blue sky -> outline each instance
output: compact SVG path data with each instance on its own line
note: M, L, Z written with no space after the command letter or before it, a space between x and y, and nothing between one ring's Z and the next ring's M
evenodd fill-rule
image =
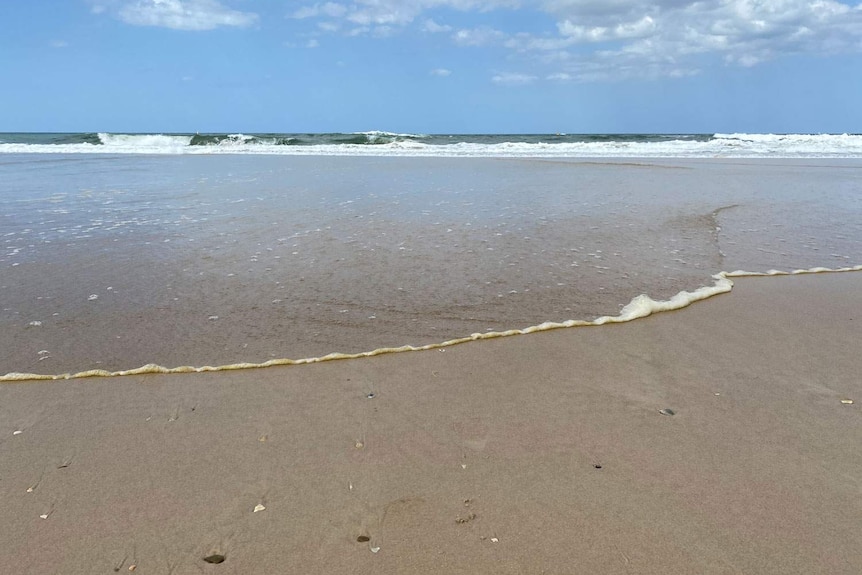
M263 0L7 0L0 7L0 131L227 132L313 132L383 130L415 133L862 132L862 2L825 0L371 0L327 2Z

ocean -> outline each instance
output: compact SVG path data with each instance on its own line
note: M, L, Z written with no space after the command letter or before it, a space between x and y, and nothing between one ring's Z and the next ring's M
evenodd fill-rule
M0 153L221 154L336 155L477 157L715 157L752 158L756 157L789 158L816 157L841 158L862 156L862 135L852 134L541 134L534 135L480 134L469 135L453 134L426 135L371 131L356 133L297 134L281 133L253 134L214 134L28 133L0 133Z
M130 370L149 363L164 366L218 366L363 353L385 348L414 347L556 323L618 316L639 294L666 301L679 292L714 289L717 272L852 268L862 263L862 135L424 136L371 132L360 134L289 135L0 134L0 373L66 374L90 370Z

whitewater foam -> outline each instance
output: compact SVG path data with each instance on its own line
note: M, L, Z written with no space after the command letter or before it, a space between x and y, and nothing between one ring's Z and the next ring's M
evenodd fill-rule
M115 377L131 375L195 373L261 368L278 366L310 364L343 359L357 359L386 354L438 349L474 341L529 334L564 328L585 327L628 322L647 317L657 313L679 310L717 295L730 292L734 286L731 277L792 275L862 271L862 264L853 267L835 268L818 267L788 271L772 270L765 272L749 272L740 270L715 274L713 285L700 287L692 291L681 291L667 300L657 301L644 294L637 296L615 316L603 316L591 321L583 320L569 320L561 322L548 322L524 328L493 332L475 333L468 336L422 346L406 346L380 348L365 352L348 354L335 352L323 356L297 359L281 358L259 363L243 362L218 366L182 366L170 368L155 364L147 364L134 369L111 371L96 369L72 373L58 374L8 373L0 377L0 382L14 382L36 380L62 380L98 377Z
M750 134L740 133L705 135L429 135L376 131L344 134L121 134L98 133L96 143L86 134L61 138L41 138L33 134L14 135L4 134L0 141L0 153L127 154L253 154L276 155L456 157L636 157L699 158L725 157L732 158L862 158L862 135L846 134Z

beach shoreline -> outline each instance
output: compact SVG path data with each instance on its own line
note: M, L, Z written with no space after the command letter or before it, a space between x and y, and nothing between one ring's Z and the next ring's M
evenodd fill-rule
M306 365L200 374L154 375L0 384L0 420L8 424L0 444L0 481L6 510L0 525L0 570L19 573L129 571L155 573L243 572L362 573L366 572L537 573L858 573L862 567L857 446L862 438L858 343L862 335L858 306L862 274L846 273L736 278L733 291L686 308L626 323L494 339L434 350ZM220 566L203 559L223 555Z
M361 353L380 348L421 347L467 336L617 315L639 293L660 301L713 283L718 270L841 268L856 264L862 245L856 175L859 159L736 160L652 159L649 168L630 158L604 162L485 158L416 158L221 156L58 156L34 154L0 166L0 213L4 214L0 319L0 374L130 370L150 363L167 367L219 365Z

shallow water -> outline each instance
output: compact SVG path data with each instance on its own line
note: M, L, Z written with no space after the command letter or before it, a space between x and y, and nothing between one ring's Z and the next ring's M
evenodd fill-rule
M526 327L544 322L612 315L641 292L660 300L710 283L717 271L843 267L862 264L862 160L625 160L613 161L469 158L10 155L0 159L0 372L60 373L95 368L117 370L155 362L164 366L219 364L366 351L381 347L428 344L480 332Z

